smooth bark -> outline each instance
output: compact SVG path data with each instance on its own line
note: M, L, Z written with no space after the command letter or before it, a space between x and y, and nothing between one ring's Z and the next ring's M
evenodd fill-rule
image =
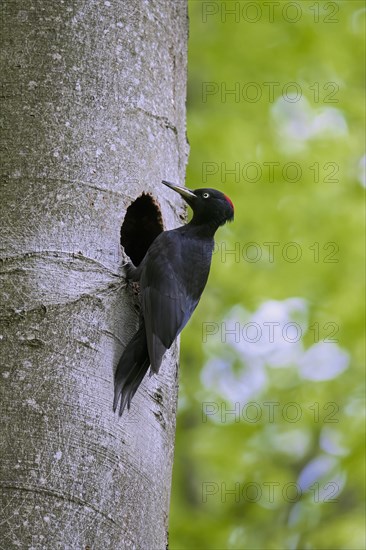
M166 229L178 225L184 212L181 201L159 183L164 178L183 183L188 148L185 135L185 105L187 17L185 0L81 1L71 2L5 2L2 8L2 116L1 285L2 289L0 397L1 401L0 470L1 507L0 536L2 548L63 549L164 549L166 544L177 396L178 345L168 352L158 377L147 378L133 400L131 411L120 419L112 411L114 369L122 350L137 327L136 299L123 280L120 229L128 205L144 191L152 194L160 207Z

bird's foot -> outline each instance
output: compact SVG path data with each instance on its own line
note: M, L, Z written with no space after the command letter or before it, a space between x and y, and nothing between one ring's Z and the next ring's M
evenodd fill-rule
M131 262L127 262L122 266L125 272L125 277L127 281L131 281L135 282L139 280L139 269L134 266Z

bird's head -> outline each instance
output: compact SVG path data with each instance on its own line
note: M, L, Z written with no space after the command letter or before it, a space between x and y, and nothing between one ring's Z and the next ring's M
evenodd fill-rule
M232 201L223 193L215 189L209 188L203 188L192 190L179 186L163 180L162 183L178 193L179 193L192 209L193 213L192 223L197 224L213 224L218 227L234 219L234 207Z

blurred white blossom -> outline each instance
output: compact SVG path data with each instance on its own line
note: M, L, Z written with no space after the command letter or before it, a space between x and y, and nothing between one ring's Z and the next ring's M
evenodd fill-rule
M334 378L344 371L348 367L350 358L348 353L339 347L336 343L318 342L310 347L302 356L299 360L299 369L303 378L316 381L328 380Z
M204 346L208 359L201 373L201 379L205 388L215 392L233 403L238 401L245 402L260 394L266 387L268 379L268 368L292 368L296 375L308 380L321 381L334 378L347 369L350 359L349 354L335 343L317 342L304 351L303 338L308 329L308 306L305 298L293 297L282 301L270 300L265 302L252 314L239 305L230 310L221 325L209 323L215 330L207 334L204 340Z
M275 130L279 137L278 144L281 149L292 152L303 150L306 146L306 142L311 139L320 137L335 138L343 137L348 135L348 126L344 115L341 110L333 107L325 107L313 108L305 97L301 97L298 101L294 102L288 101L284 97L280 97L275 102L271 108L271 117L274 123Z

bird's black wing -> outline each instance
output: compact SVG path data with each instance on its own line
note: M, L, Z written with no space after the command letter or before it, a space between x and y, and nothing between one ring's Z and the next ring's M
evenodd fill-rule
M170 347L189 319L197 305L207 277L199 292L192 291L191 280L195 277L192 264L187 262L185 240L174 230L161 233L150 247L144 262L144 266L140 280L141 290L142 307L146 330L147 341L152 371L158 372L164 352Z

